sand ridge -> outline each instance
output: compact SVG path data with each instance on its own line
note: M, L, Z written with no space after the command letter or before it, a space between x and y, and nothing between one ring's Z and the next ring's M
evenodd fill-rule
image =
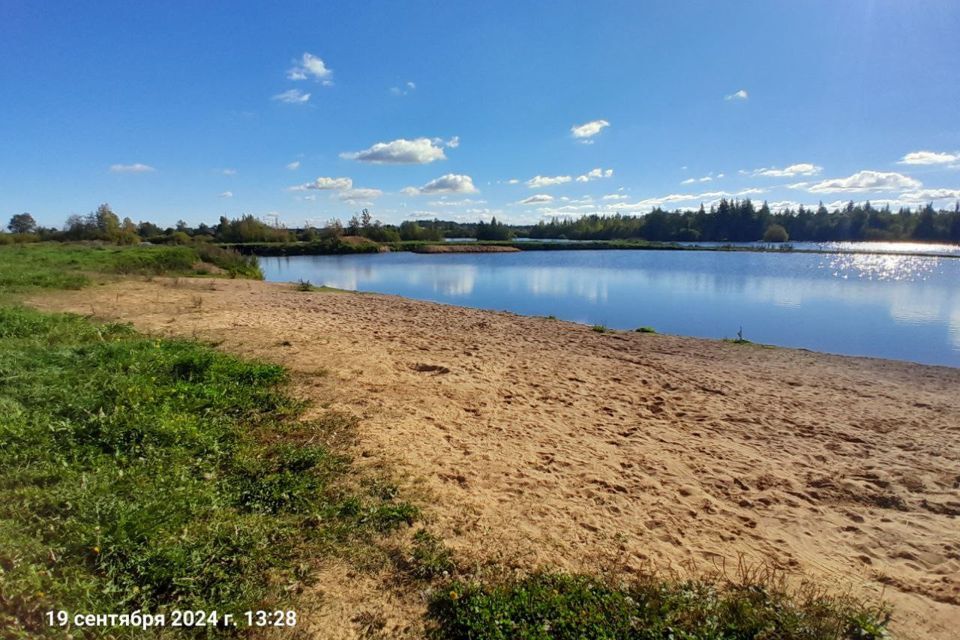
M897 608L894 629L910 637L953 638L960 609L960 370L659 335L596 332L577 324L366 294L297 291L290 285L243 281L184 279L127 282L33 300L33 305L126 320L144 330L223 341L222 349L281 362L295 371L302 391L326 405L362 415L359 447L365 455L394 460L433 497L426 509L438 533L464 557L498 557L521 566L552 565L574 570L595 570L612 562L625 574L653 564L664 568L761 559L867 597L883 595Z

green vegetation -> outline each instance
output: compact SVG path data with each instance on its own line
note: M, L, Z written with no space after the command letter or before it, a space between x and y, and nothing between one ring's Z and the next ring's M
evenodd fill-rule
M952 211L936 211L929 205L915 212L905 207L896 212L886 207L879 209L871 206L869 202L860 205L850 202L846 207L829 212L822 204L815 210L802 207L772 212L766 203L758 208L749 200L729 201L724 199L708 210L701 206L698 211L677 211L670 213L657 208L642 216L602 215L587 215L576 220L562 219L539 223L529 229L530 238L561 238L585 240L642 239L661 242L684 241L749 242L763 239L767 231L776 234L768 242L803 241L883 241L906 240L960 243L960 206ZM770 231L774 226L783 227L782 235L778 230Z
M773 223L768 226L763 235L762 241L770 243L783 243L789 241L789 235L785 228L781 224Z
M493 217L489 223L485 223L480 220L476 225L474 235L478 241L509 241L515 236L514 231L506 225L497 221L496 217Z
M596 324L591 327L591 329L595 332L600 333L604 333L608 332L608 328L605 326L600 324Z
M235 277L262 278L255 258L243 256L236 252L213 245L198 244L190 246L110 246L74 243L38 243L0 247L0 293L15 293L37 288L77 289L90 283L92 274L139 275L204 275L220 271Z
M238 360L195 342L148 338L120 324L98 325L72 315L48 315L20 308L0 308L0 565L0 627L37 635L45 632L41 614L48 609L95 612L145 610L153 613L185 608L227 611L283 604L309 575L310 559L334 553L343 545L362 546L375 535L412 522L417 510L389 495L357 493L341 486L350 465L328 442L349 430L350 421L334 413L306 423L296 420L303 407L284 391L285 372L280 366Z
M661 640L670 638L692 640L722 640L770 638L781 640L877 640L887 637L888 612L883 609L871 609L852 601L827 597L809 590L791 594L777 581L752 580L741 584L730 582L669 582L652 578L619 587L594 577L549 573L540 573L494 585L454 582L437 591L430 606L430 615L435 624L434 637L444 639L504 640L508 639L549 640L592 638L600 639Z
M657 333L655 329L651 327L647 326L643 326L636 329L635 328L635 332L642 333L651 334L655 334Z

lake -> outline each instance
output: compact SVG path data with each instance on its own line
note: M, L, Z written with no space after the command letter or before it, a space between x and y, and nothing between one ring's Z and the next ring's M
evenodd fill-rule
M960 367L960 258L850 253L822 254L691 251L563 250L491 254L418 254L405 252L340 256L306 256L260 258L267 281L304 281L338 288L385 293L457 305L545 316L623 330L650 325L658 332L712 338L733 338L742 326L744 338L756 342L842 354L871 356Z

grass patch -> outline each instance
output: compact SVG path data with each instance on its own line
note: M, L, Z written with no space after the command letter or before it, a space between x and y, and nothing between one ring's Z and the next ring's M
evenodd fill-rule
M348 425L337 414L308 423L297 420L303 407L283 390L286 374L280 366L241 360L195 342L148 338L121 324L98 325L73 315L51 315L20 308L0 308L0 627L33 636L57 632L44 626L43 612L52 609L94 613L196 609L241 612L249 608L282 606L309 576L309 559L363 546L382 533L411 524L418 510L387 493L373 494L345 488L351 464L327 442L328 436L341 438Z
M777 581L745 583L673 582L650 579L619 587L597 578L555 573L539 573L515 580L487 586L453 581L436 592L430 605L433 638L448 640L467 638L478 640L535 639L602 639L661 640L669 638L691 640L722 640L772 638L780 640L876 640L887 637L888 613L883 609L869 609L856 602L826 597L812 590L791 594Z
M610 330L604 325L598 324L596 324L591 327L592 331L599 333L606 333Z
M658 332L653 328L648 326L644 326L636 329L635 328L635 332L649 334L655 334Z
M96 274L127 275L171 275L175 276L206 275L216 270L235 277L263 278L255 259L214 245L200 243L189 246L120 246L77 243L38 243L22 245L0 246L0 293L17 293L40 289L78 289L91 283Z

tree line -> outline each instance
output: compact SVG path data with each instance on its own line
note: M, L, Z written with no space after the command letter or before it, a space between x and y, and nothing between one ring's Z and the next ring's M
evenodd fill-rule
M376 242L419 241L440 241L446 238L472 238L489 241L512 240L515 236L545 239L598 240L639 239L651 241L775 242L798 241L911 241L960 243L960 202L951 210L934 210L931 204L915 210L872 207L871 203L849 204L830 213L822 203L815 209L803 207L772 212L765 202L758 208L749 200L723 200L707 209L667 212L658 207L645 215L586 215L577 219L556 218L533 225L510 225L497 221L469 223L438 220L405 221L399 225L383 224L365 208L345 224L334 218L321 227L291 229L272 226L248 214L235 219L221 217L215 225L200 224L193 228L182 220L172 227L163 228L149 221L134 222L128 217L121 218L105 203L87 215L71 215L61 229L40 227L29 213L14 214L7 225L9 234L0 234L0 243L20 242L96 240L124 245L142 242L185 244L197 241L228 243L279 243L305 241L335 240L347 236L357 236Z
M790 240L818 242L833 241L931 241L960 243L960 202L951 210L935 211L931 204L914 211L909 208L901 208L895 212L888 207L876 208L868 202L861 204L850 203L831 212L821 203L815 210L801 206L795 210L789 208L773 213L765 202L758 208L749 199L740 201L725 199L707 209L668 212L658 208L642 216L614 215L587 215L575 220L558 218L529 227L529 236L533 238L562 238L582 240L641 239L653 241L695 241L740 242L760 241L783 242Z

